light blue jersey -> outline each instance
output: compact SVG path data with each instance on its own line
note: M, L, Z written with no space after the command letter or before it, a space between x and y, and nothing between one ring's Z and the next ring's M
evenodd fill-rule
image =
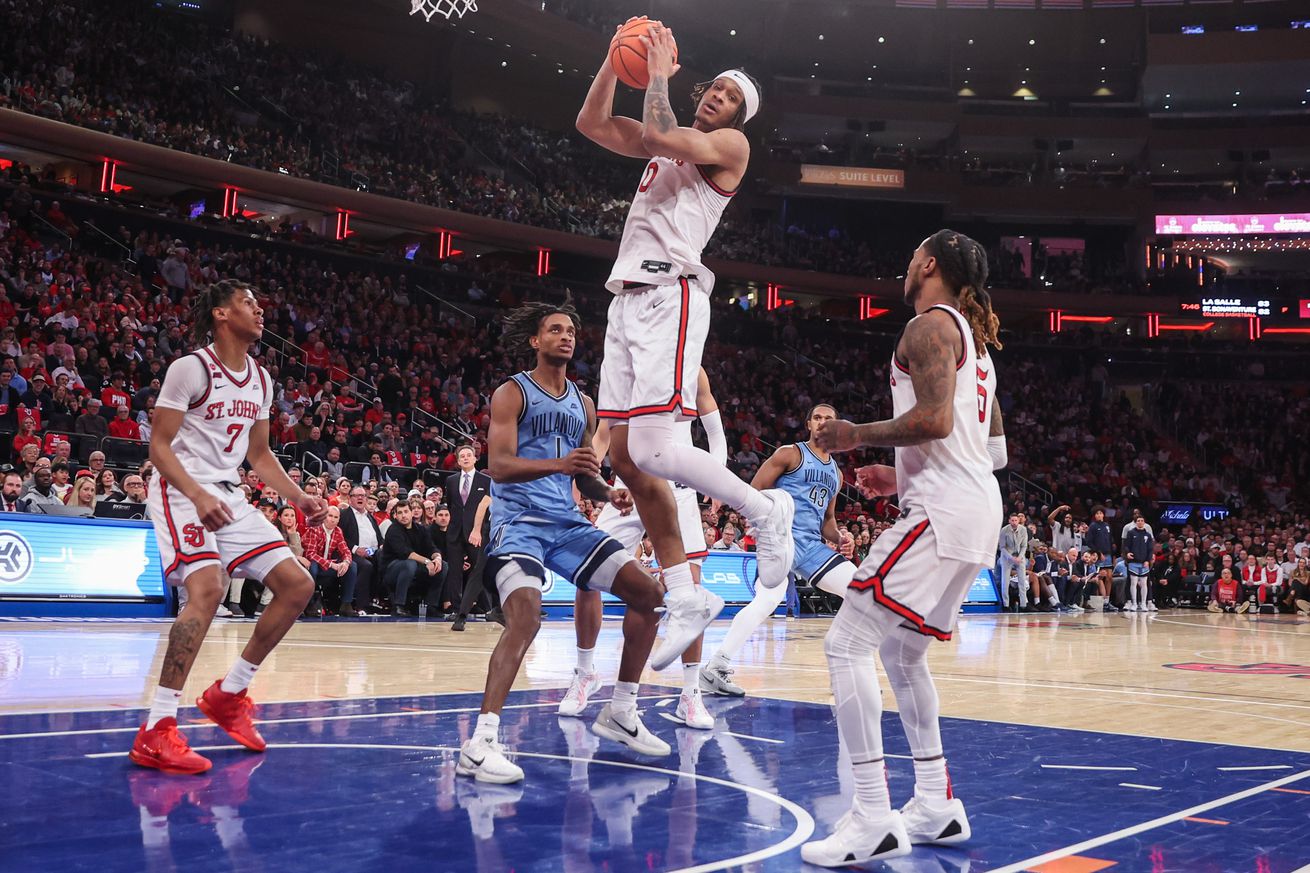
M782 474L774 486L792 495L796 508L793 528L796 556L793 571L814 584L834 567L846 560L823 543L822 531L829 505L836 498L840 485L840 476L835 460L821 461L805 442L795 444L802 458L799 466Z
M518 420L517 456L527 459L562 458L581 445L586 437L588 422L583 399L575 384L569 380L562 397L553 396L535 382L529 372L521 372L511 377L523 393L523 408ZM492 482L491 524L494 529L511 522L525 512L556 519L577 517L579 513L573 498L571 477L561 473L526 482L501 484Z
M572 476L560 473L521 483L492 483L491 538L487 566L495 579L508 562L515 562L525 573L549 587L548 569L582 589L609 590L619 569L630 559L620 543L596 528L579 511L573 497ZM530 374L524 371L511 377L523 394L523 409L518 420L517 456L527 459L561 458L583 445L588 429L586 407L577 386L570 381L561 397L552 395L535 382Z

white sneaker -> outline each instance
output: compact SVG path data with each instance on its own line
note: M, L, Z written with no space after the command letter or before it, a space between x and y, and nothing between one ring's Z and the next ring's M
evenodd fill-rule
M1158 608L1154 602L1155 601L1148 601L1146 604L1146 611L1151 612L1159 612Z
M1137 606L1135 602L1129 601L1123 607L1122 611L1126 613L1131 612L1135 612L1139 611Z
M604 686L596 672L584 672L575 666L571 683L559 705L558 715L574 717L579 716L587 705L589 697L600 690Z
M665 669L679 657L703 632L722 610L724 605L722 598L700 586L687 586L666 596L667 616L664 641L651 657L650 666L657 671Z
M795 560L795 548L792 528L795 514L794 498L784 490L774 488L760 492L773 503L773 511L765 518L751 520L756 522L756 547L759 584L768 589L772 589L784 584Z
M878 820L868 819L858 807L841 819L833 833L825 839L806 843L801 847L801 858L808 863L826 867L840 867L875 860L883 860L908 855L911 850L911 841L900 813L895 811Z
M732 681L733 670L726 667L716 667L712 661L711 665L701 668L699 687L702 692L721 696L736 697L745 697L745 690Z
M457 775L470 776L481 782L497 784L508 784L524 780L524 771L507 759L502 747L494 736L480 737L474 736L462 746L456 769Z
M591 727L592 732L598 736L618 742L641 754L652 756L665 756L671 753L671 746L649 731L642 722L636 710L626 714L614 712L611 703L606 703Z
M1296 599L1295 604L1298 615L1310 615L1310 601L1300 599Z
M1075 604L1068 605L1068 610L1070 614L1081 614L1085 611L1082 607Z
M233 615L232 611L227 606L220 603L215 613L215 616L223 618L232 617Z
M703 702L699 689L696 689L690 693L684 691L681 695L675 713L675 718L682 722L686 727L701 730L712 730L714 723L714 718L708 712Z
M950 799L942 809L932 809L915 796L900 811L907 832L913 844L935 843L941 845L952 845L967 841L971 835L971 829L962 802L957 798Z

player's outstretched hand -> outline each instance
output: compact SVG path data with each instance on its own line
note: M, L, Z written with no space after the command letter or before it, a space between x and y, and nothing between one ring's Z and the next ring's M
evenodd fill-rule
M897 488L895 468L887 465L875 464L856 469L856 486L861 493L870 498L897 494Z
M233 515L229 507L216 496L204 490L199 500L195 501L196 513L206 530L213 532L223 528L233 520Z
M306 517L306 524L310 526L320 525L326 517L329 505L323 498L305 494L298 501L298 507Z
M851 450L859 446L856 434L856 426L848 420L828 420L823 422L815 435L816 444L822 449L829 452L841 452Z
M626 489L611 489L610 494L610 502L616 509L620 510L621 516L628 516L632 511L635 504L630 491Z
M839 531L839 541L838 550L840 554L848 560L852 560L854 553L854 547L855 543L854 538L849 531L843 529Z
M670 29L657 22L653 22L649 28L647 36L639 37L646 51L648 72L651 80L661 76L668 80L680 70L680 65L674 62L675 43Z
M600 472L600 464L595 452L590 445L577 447L566 456L560 459L561 472L571 476L598 476Z

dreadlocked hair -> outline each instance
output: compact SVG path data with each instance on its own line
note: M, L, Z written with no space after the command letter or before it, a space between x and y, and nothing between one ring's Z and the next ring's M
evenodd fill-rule
M928 254L934 257L941 269L943 280L958 294L959 310L971 327L975 345L981 353L989 345L997 349L1004 347L999 339L1000 322L993 310L990 296L985 287L988 278L989 266L986 251L980 243L960 233L944 228L924 241L924 247Z
M560 314L567 316L571 320L576 331L581 331L581 322L578 312L574 306L571 292L566 291L563 302L558 304L541 301L528 302L508 313L505 317L503 323L502 341L506 349L513 353L527 354L531 352L529 340L538 334L545 319L552 315Z
M192 308L191 323L191 334L196 346L206 346L211 340L214 328L213 310L227 305L234 294L249 287L247 284L238 280L225 279L202 288Z
M710 80L697 83L692 87L691 96L694 107L698 107L705 94L716 80ZM732 120L730 126L739 130L743 130L745 125L747 108L743 100ZM761 92L759 83L753 76L738 67L737 71L743 74L755 86L757 94Z

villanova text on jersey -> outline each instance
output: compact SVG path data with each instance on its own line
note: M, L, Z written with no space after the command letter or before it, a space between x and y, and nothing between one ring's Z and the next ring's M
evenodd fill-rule
M511 377L523 394L523 410L518 420L517 456L527 459L551 459L564 457L582 445L586 435L588 422L581 394L570 380L562 396L553 396L536 383L526 371ZM527 512L538 518L578 517L579 513L573 497L571 476L559 473L526 482L516 483L492 483L492 528L514 520Z
M801 462L798 467L781 475L775 486L792 495L796 505L795 528L798 534L820 536L828 505L837 493L839 480L836 463L832 460L825 462L819 459L805 442L796 444L801 456Z

